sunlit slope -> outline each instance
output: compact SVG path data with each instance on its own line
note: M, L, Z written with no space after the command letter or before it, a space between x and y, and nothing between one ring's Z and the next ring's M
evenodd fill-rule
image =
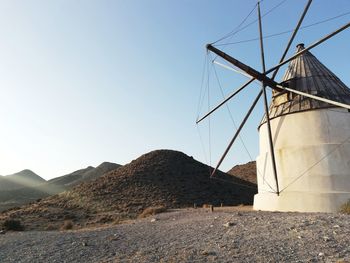
M257 183L257 177L256 162L254 161L252 161L245 164L235 165L237 166L235 166L227 172L227 173L232 175L255 184Z

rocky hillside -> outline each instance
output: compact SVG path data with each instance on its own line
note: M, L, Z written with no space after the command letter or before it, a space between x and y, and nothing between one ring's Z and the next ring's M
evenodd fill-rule
M227 172L229 174L242 179L248 181L252 183L257 184L257 180L256 163L255 161L252 161L245 164L239 165L234 166L232 169Z
M189 207L195 204L199 206L204 204L225 205L252 204L253 196L256 192L256 185L218 171L216 178L209 178L209 167L180 152L168 150L158 150L146 154L126 165L88 183L81 184L69 191L45 199L20 209L9 211L0 216L0 221L6 218L16 218L23 221L27 229L43 229L49 225L54 228L62 225L63 221L68 219L81 226L122 220L137 217L145 208L153 206L160 206L171 208Z
M120 165L113 163L104 162L95 168L91 166L60 177L55 178L46 182L46 181L37 175L31 172L33 175L29 173L24 173L25 170L17 174L5 177L15 178L20 183L17 183L18 187L0 190L0 211L30 203L38 199L47 197L70 189L80 183L90 181L120 167ZM28 183L28 178L25 177L27 174L30 179L32 183Z

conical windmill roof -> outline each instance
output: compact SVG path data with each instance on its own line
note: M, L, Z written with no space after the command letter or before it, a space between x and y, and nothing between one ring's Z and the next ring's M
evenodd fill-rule
M289 88L328 99L347 104L350 104L350 89L332 72L317 59L311 52L307 51L290 62L288 67L285 73L281 85L289 85ZM324 108L335 107L335 106L303 96L286 92L274 92L269 112L270 118L275 118L282 115L304 111ZM304 49L304 44L298 44L296 53ZM266 116L264 116L261 124L266 122Z

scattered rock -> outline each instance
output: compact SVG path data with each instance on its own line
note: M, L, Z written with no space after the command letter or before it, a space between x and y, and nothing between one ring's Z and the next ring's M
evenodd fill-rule
M158 220L156 218L152 218L151 221L152 222L156 222Z
M236 224L232 222L228 222L222 225L226 227L234 226Z
M328 236L324 236L323 239L325 242L329 242L331 240Z
M209 256L216 256L216 252L212 251L204 251L203 250L202 255Z

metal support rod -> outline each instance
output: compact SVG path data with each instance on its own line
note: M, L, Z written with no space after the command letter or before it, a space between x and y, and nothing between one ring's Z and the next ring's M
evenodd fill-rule
M213 171L211 175L211 177L215 174L216 170L218 170L221 164L232 146L239 134L241 130L244 126L251 113L255 107L260 98L262 94L262 92L261 90L255 99L252 105L249 109L241 124L240 125L237 130L229 144L224 153L220 159L217 165Z
M332 37L344 30L350 26L350 22L342 27L335 31L327 35L323 38L316 42L310 46L300 51L293 56L284 61L280 63L276 66L266 71L266 74L268 74L275 70L280 68L283 65L287 63L311 49L317 46ZM217 106L212 110L205 117L209 116L211 114L219 108L226 102L237 94L238 93L234 93ZM213 46L209 44L208 46L207 44L207 49L210 50L215 53L221 57L225 59L226 58L214 51L215 50ZM260 80L254 76L253 78L243 85L245 87L251 83L256 79ZM225 54L224 52L220 51L223 54ZM246 71L250 76L252 74L250 74ZM279 92L282 89L278 89ZM229 62L233 64L230 60ZM204 118L200 119L203 120ZM217 49L215 49L216 50L220 50Z
M196 121L196 125L197 124L207 117L219 108L229 100L241 91L256 79L254 78L252 78L238 89L225 99L219 104L202 117Z
M269 142L269 146L271 157L271 162L273 170L273 174L275 179L276 185L276 192L278 196L279 194L279 186L277 172L275 156L273 143L269 113L269 108L268 104L266 91L266 87L263 80L262 85L262 87L264 102L265 113L267 122L268 138ZM264 50L263 39L262 26L261 17L260 6L260 2L258 2L258 19L260 43L261 56L261 60L262 64L263 73L264 75L266 70L265 61Z
M308 47L300 51L286 60L282 62L270 69L266 71L266 74L268 74L284 65L297 57L315 47L332 37L341 32L349 27L350 27L350 22L349 22L337 30L327 35L321 39L317 41ZM249 74L248 71L247 73Z
M292 43L299 29L306 14L312 2L312 0L308 0L308 1L300 18L289 40L286 47L284 52L279 62L280 63L282 63L287 54ZM280 68L280 67L274 71L272 77L270 78L274 80L274 79L276 76Z
M278 83L268 77L267 76L252 68L240 61L234 58L209 44L208 43L207 48L207 49L211 51L242 70L251 76L255 79L257 79L260 81L264 81L266 85L270 86L271 88L275 87Z
M241 69L254 78L260 81L264 81L266 85L276 89L276 82L270 78L266 76L268 74L294 59L327 40L337 34L349 27L350 27L350 22L337 30L327 35L313 44L306 48L298 52L294 55L270 69L263 74L252 68L240 61L232 57L220 50L216 48L209 44L207 45L207 49L211 51L224 59L229 62Z
M350 110L350 105L339 102L324 98L310 94L296 90L289 88L277 85L280 86L278 87L287 91L313 99L320 101L325 102L332 105L339 107L345 108L349 110Z
M215 60L213 60L213 63L220 66L221 67L237 73L242 75L250 79L252 77L250 76L246 73L242 71L238 70L231 66L226 65Z

